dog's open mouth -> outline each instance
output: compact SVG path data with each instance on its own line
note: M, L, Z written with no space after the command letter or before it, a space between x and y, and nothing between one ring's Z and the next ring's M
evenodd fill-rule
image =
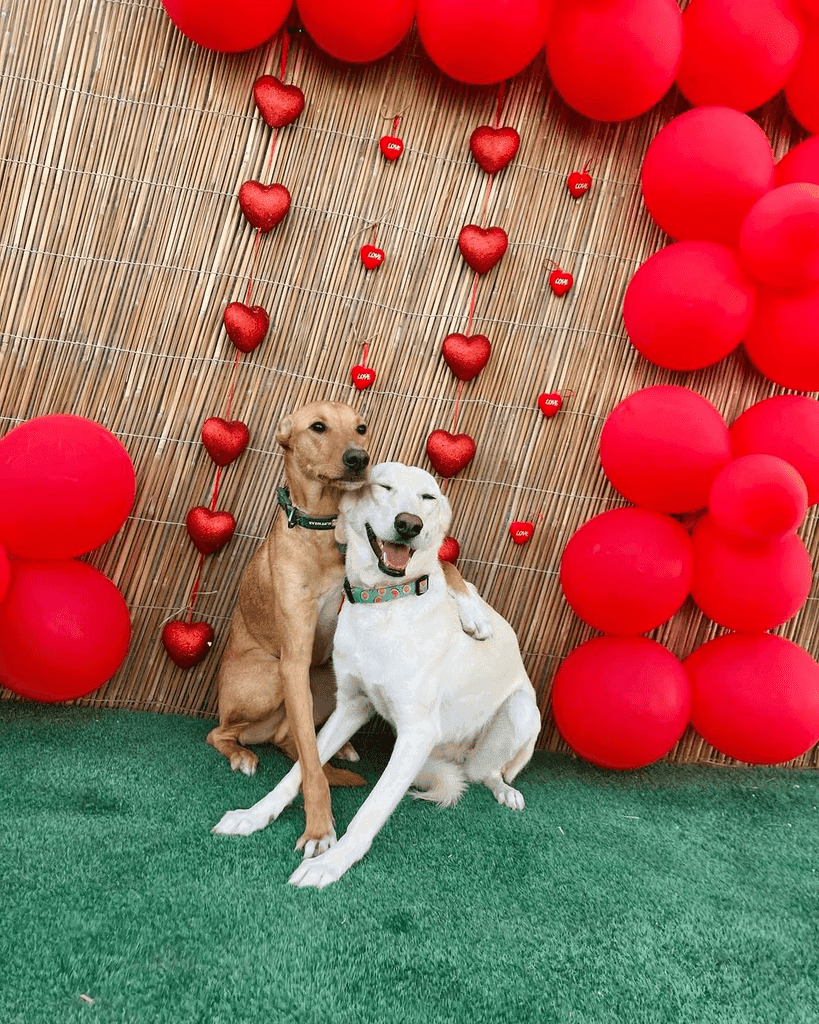
M415 551L411 546L387 541L380 540L373 531L369 523L365 523L367 535L370 545L378 561L379 569L387 575L399 577L405 575L409 563Z

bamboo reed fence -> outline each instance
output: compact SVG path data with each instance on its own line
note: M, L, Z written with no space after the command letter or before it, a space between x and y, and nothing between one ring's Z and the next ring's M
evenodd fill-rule
M486 177L468 154L470 132L493 118L499 89L460 86L436 72L412 34L393 55L369 67L348 67L322 56L302 32L291 37L286 79L302 87L308 103L299 120L281 131L267 178L270 131L254 109L252 84L262 73L277 73L280 39L248 54L229 56L199 50L174 28L157 0L12 0L3 11L0 59L0 309L0 428L55 411L86 416L112 429L131 453L139 481L135 507L121 532L88 559L121 587L133 614L133 643L121 671L83 704L214 717L216 671L242 568L271 525L282 465L274 434L280 415L318 397L352 402L370 421L375 460L395 459L426 466L425 441L432 428L451 429L457 382L439 355L442 339L465 326L473 275L456 250L457 232L480 215ZM684 375L656 368L634 353L621 324L621 302L629 278L642 261L667 242L641 206L640 161L654 133L687 105L675 89L647 115L623 124L598 124L572 113L551 88L542 57L507 86L502 122L515 126L523 139L517 159L495 179L488 221L506 228L511 242L503 262L479 283L473 327L493 340L492 361L463 391L457 427L476 438L477 457L448 487L464 573L515 627L545 716L540 747L564 750L549 713L550 682L563 656L593 633L566 606L558 582L559 555L572 533L590 516L622 503L601 472L596 444L604 419L617 402L637 388L659 383L685 384L708 397L729 421L753 402L777 392L739 352L709 370ZM215 647L203 662L185 672L169 661L159 640L163 623L185 613L199 558L185 533L185 514L210 498L214 468L199 439L202 422L222 414L236 354L221 324L225 304L242 300L251 267L254 232L239 212L237 189L250 178L283 182L294 196L290 214L260 245L253 295L272 315L269 338L239 366L232 412L251 427L251 447L224 473L218 505L234 512L239 524L234 540L207 561L195 612L217 630ZM718 632L690 603L654 636L681 657ZM756 114L779 155L804 136L778 97ZM781 632L818 655L816 587L803 609ZM669 757L680 762L728 762L689 730ZM348 377L366 338L378 377L372 390L357 392ZM357 256L374 222L387 260L377 272L366 272ZM377 146L399 110L405 153L388 165ZM579 202L566 192L565 177L588 161L592 163L593 191ZM537 393L573 389L561 413L547 421L536 408ZM548 288L547 258L573 273L576 285L560 299ZM516 547L506 532L511 519L539 519L531 543ZM819 546L813 509L801 532L814 557ZM795 764L817 766L816 748Z

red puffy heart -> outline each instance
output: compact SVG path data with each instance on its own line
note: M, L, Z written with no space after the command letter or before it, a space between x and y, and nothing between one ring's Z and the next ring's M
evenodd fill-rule
M271 75L263 75L255 81L253 92L256 105L265 122L271 127L280 128L294 121L301 114L305 104L305 96L298 86L285 84L278 78Z
M517 153L520 143L520 136L514 128L508 127L496 128L486 125L482 125L475 129L471 135L469 144L472 155L481 168L489 174L493 174L507 166Z
M198 506L189 511L186 518L186 528L192 541L201 554L207 555L214 553L224 546L232 537L236 528L236 521L231 513L224 511L213 511L203 506Z
M479 274L484 274L493 268L504 255L508 246L508 237L505 231L498 227L482 228L473 224L462 228L459 234L458 242L459 248L468 265Z
M566 182L568 190L574 197L579 198L586 194L590 190L592 182L591 176L585 171L578 172L576 171L569 174Z
M242 212L249 223L263 233L267 233L283 219L289 210L291 201L290 193L286 187L278 183L264 185L256 181L246 181L239 190L239 201Z
M385 252L381 249L370 245L364 246L360 249L360 258L366 269L375 269L382 265L385 257Z
M269 328L269 316L262 306L248 306L239 302L231 302L225 309L223 315L223 321L229 337L236 348L245 353L253 351L263 340Z
M351 370L351 377L353 385L359 390L365 390L374 384L376 377L376 371L371 367L360 365L356 365Z
M214 639L214 631L208 623L201 621L188 623L182 620L173 620L165 625L162 631L162 642L170 658L179 666L184 669L190 668L204 657L212 646Z
M537 399L537 403L540 410L546 418L551 418L559 411L563 403L563 397L558 393L541 393Z
M549 283L552 290L557 296L563 296L572 286L573 282L573 278L571 274L557 267L549 276Z
M248 427L240 420L228 421L219 417L211 417L203 423L201 430L201 435L204 446L214 463L219 466L227 466L238 458L248 445L250 437Z
M395 136L383 136L379 141L379 147L384 157L388 160L393 161L400 157L404 148L403 140Z
M534 524L529 521L513 521L509 527L509 532L512 539L516 544L521 545L526 543L531 539L534 529Z
M459 556L460 552L460 545L456 538L448 535L444 538L438 552L438 560L454 564Z
M427 440L426 449L428 457L435 470L442 476L447 478L453 476L466 467L475 455L475 443L471 436L464 434L454 435L441 429L432 431Z
M443 358L454 374L461 381L471 381L484 367L490 358L491 348L489 340L481 334L468 336L458 333L452 333L445 338L442 347Z

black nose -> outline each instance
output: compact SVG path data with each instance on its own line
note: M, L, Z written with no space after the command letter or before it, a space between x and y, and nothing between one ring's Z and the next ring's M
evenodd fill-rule
M367 452L360 448L349 448L343 453L342 460L346 467L355 473L360 474L367 466L369 462L369 456Z
M423 522L419 517L409 513L404 512L398 514L394 520L394 525L398 536L402 539L408 539L416 537L421 531L423 527Z

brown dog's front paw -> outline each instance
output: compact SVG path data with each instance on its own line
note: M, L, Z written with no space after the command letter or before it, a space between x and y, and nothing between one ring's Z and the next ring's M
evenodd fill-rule
M347 760L353 762L360 760L360 757L351 743L347 742L339 749L335 756L337 758Z
M243 749L231 755L230 759L230 763L232 770L241 772L248 776L254 776L259 762L258 756L249 750Z
M330 831L319 839L309 839L306 832L301 836L296 845L296 849L304 849L304 859L307 860L319 856L336 844L336 836L335 829L332 827Z

